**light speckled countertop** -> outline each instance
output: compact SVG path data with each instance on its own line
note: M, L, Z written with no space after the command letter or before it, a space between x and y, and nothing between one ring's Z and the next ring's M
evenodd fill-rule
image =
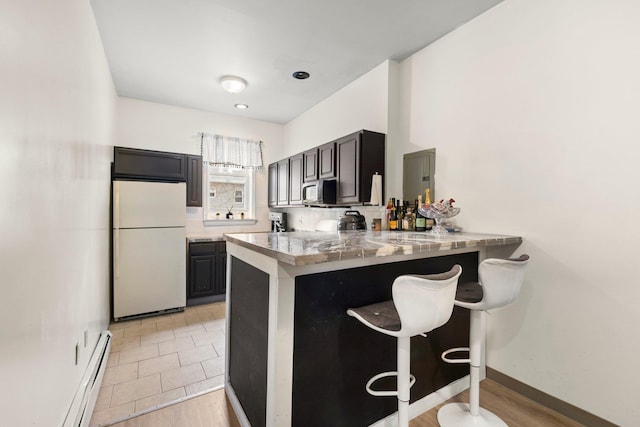
M462 232L450 233L443 237L436 237L427 232L360 231L345 231L341 232L304 232L225 234L225 240L292 265L302 265L359 258L435 252L455 249L520 244L522 237L502 235Z

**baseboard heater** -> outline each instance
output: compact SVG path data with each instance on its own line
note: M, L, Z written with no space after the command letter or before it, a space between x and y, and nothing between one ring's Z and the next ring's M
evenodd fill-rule
M75 395L62 427L85 427L89 426L90 421L103 378L112 341L112 333L108 331L102 331L79 387Z

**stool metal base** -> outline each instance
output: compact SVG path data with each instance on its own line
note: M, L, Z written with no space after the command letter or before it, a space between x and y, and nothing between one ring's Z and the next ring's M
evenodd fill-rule
M486 409L479 408L479 416L473 416L470 412L470 405L463 403L451 403L440 408L437 414L438 423L443 427L487 427L491 426L500 427L507 427L507 424L494 414Z

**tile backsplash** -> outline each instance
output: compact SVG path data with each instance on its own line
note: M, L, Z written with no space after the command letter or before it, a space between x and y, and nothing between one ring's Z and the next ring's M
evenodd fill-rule
M367 229L370 229L372 219L377 218L382 218L384 224L385 210L385 206L355 206L351 208L316 208L310 207L288 208L283 209L287 214L287 231L315 231L318 223L322 220L336 220L348 210L355 210L366 217Z

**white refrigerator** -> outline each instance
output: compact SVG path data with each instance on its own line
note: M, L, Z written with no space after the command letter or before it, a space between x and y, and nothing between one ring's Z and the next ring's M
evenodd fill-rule
M113 311L114 319L180 308L186 306L186 234L185 230L186 210L186 184L133 181L113 181Z

